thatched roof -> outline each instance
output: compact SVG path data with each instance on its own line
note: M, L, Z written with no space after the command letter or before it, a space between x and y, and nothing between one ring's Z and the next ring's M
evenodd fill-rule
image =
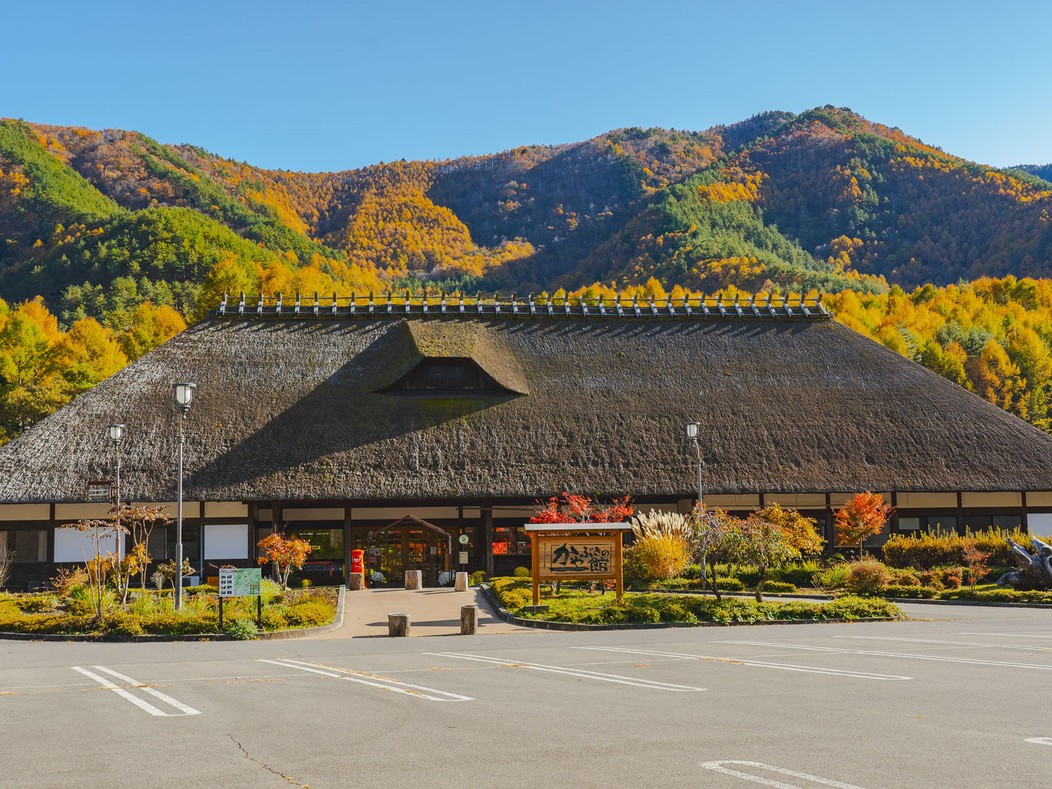
M46 419L0 450L0 502L84 500L86 480L109 477L113 455L104 438L106 424L118 420L128 425L123 447L123 495L130 500L173 500L177 421L172 405L171 382L189 379L199 384L187 427L186 495L189 500L535 498L569 490L600 494L690 496L694 485L693 452L683 435L685 422L702 421L707 492L933 491L1052 490L1052 437L830 319L638 318L485 315L258 318L226 315L197 324ZM470 358L502 387L502 391L429 396L383 393L424 358Z

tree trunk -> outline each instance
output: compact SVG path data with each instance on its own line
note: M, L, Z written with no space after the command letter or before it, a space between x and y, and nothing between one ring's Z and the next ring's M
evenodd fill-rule
M715 565L711 564L711 572L708 573L709 583L717 601L721 601L721 595L718 589L717 582ZM710 564L706 560L706 565Z
M766 577L766 568L760 566L759 571L759 575L755 591L756 602L763 602L762 592Z

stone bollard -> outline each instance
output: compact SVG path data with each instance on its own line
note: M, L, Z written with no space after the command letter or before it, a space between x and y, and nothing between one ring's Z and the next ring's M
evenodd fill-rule
M468 581L468 572L456 572L455 579L455 591L460 592L464 592L468 591L469 582Z
M476 635L478 616L478 605L466 605L461 607L461 626L460 633L463 635Z
M364 573L351 573L349 578L350 582L349 586L350 590L355 591L365 590Z
M410 634L410 615L407 613L389 613L388 617L389 637L408 637Z
M405 590L418 590L422 589L422 570L405 570Z

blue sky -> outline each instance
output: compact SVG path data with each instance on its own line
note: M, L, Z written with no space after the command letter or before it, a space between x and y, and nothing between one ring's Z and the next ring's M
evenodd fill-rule
M625 125L702 129L772 109L797 111L824 104L842 105L964 157L994 165L1052 162L1052 2L765 2L532 0L528 2L354 2L191 0L87 3L53 0L5 7L0 114L46 123L134 129L168 143L190 142L222 155L261 166L298 170L336 170L396 159L438 159L493 152L523 144L573 142Z

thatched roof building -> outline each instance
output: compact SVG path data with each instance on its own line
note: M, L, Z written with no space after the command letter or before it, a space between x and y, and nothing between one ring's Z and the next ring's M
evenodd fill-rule
M943 494L943 509L968 507L962 497L1023 512L1025 492L1052 491L1052 437L961 388L829 319L821 307L655 306L628 308L537 307L511 301L486 308L413 304L327 307L226 307L115 375L0 449L0 503L84 502L87 481L109 477L113 461L104 439L106 424L124 422L122 496L131 501L173 501L176 430L171 384L186 379L199 385L187 424L185 499L198 502L233 502L269 508L323 504L330 507L453 505L487 508L504 503L522 506L565 490L671 504L694 497L695 457L683 434L686 422L701 422L705 494L746 505L763 495L825 511L838 502L829 497L867 489L902 494Z

